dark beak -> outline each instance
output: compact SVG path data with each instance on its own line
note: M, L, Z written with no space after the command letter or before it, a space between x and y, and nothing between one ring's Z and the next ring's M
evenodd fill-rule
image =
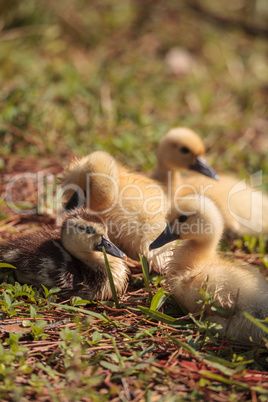
M206 161L205 159L198 156L196 159L196 162L192 165L190 167L191 170L194 170L204 175L212 178L218 180L219 178L219 176Z
M95 250L100 251L102 251L102 248L103 246L106 252L106 253L119 258L126 259L127 259L127 257L125 253L124 253L118 248L107 238L103 236L102 235L102 239L101 243L96 246Z
M150 244L149 249L150 250L152 250L161 247L167 243L171 242L180 238L180 235L173 232L172 229L171 224L167 225L165 229L157 238L154 242Z

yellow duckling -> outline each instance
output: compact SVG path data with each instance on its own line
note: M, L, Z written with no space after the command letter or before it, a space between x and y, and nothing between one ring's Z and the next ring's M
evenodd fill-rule
M181 170L187 170L196 171L204 175L217 180L219 177L206 161L204 157L205 147L201 138L193 131L187 128L181 127L177 128L174 128L167 132L160 141L159 144L157 153L158 165L152 173L151 177L156 180L160 181L166 187L174 194L178 187L182 186L183 182L183 178L181 176Z
M109 238L131 258L138 259L139 253L145 255L148 259L150 266L156 270L161 271L166 255L163 249L153 252L149 252L149 245L152 241L165 227L165 218L167 211L167 198L161 185L155 181L141 174L134 173L120 164L109 153L102 151L97 151L87 156L73 162L63 176L62 184L63 190L68 201L65 206L67 210L85 203L84 193L88 196L86 206L97 212L107 223Z
M109 240L106 226L99 217L83 210L77 210L67 216L63 222L61 229L42 228L38 231L0 244L0 261L14 265L17 269L15 271L16 278L19 282L33 285L37 287L45 286L49 288L54 287L60 287L62 292L58 293L62 300L74 296L79 296L87 300L104 300L112 298L112 294L101 247L105 248L113 277L116 290L119 295L123 294L126 289L128 282L129 269L125 261L126 255Z
M211 321L222 325L222 330L218 332L241 341L249 341L250 337L255 341L259 341L264 336L263 332L242 314L246 311L256 318L263 319L268 316L268 285L265 279L258 270L249 265L245 266L222 259L217 253L216 248L221 238L224 226L222 217L214 202L208 198L201 195L182 198L176 202L168 216L168 226L150 246L152 250L177 239L183 240L174 250L172 257L166 266L166 276L172 292L178 303L185 312L193 312L199 309L196 300L201 299L200 289L205 286L208 292L213 293L213 297L216 303L230 314L225 316L215 311L211 311Z
M199 161L205 150L204 145L200 137L194 132L186 128L174 128L167 133L162 139L159 144L158 153L158 166L154 172L153 177L171 188L171 193L172 197L200 194L207 196L215 200L221 211L224 218L225 226L225 231L231 234L243 235L248 234L255 236L268 234L268 220L265 216L268 210L268 197L261 192L260 187L261 178L258 174L251 178L256 188L247 187L246 183L235 176L227 175L220 175L220 179L209 166L205 164L204 159L201 159L201 167ZM195 170L203 173L203 175L191 173L185 177L181 177L180 170ZM213 180L218 177L220 180Z

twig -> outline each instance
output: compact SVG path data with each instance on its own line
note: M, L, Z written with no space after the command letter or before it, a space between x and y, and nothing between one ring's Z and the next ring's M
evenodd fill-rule
M249 35L254 36L259 36L268 37L268 29L262 26L258 26L252 23L246 22L240 19L235 19L230 16L226 17L217 13L213 12L207 8L202 5L198 1L188 0L188 5L191 9L200 14L207 19L212 22L218 25L227 26L234 29L241 29Z

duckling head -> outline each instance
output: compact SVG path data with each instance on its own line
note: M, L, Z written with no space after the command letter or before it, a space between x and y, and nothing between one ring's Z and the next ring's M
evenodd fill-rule
M95 211L103 211L110 208L114 203L118 195L119 172L117 164L114 158L108 153L104 151L96 151L80 159L75 159L66 170L61 179L61 183L64 193L64 206L66 210L71 210L84 205L85 199L87 200L87 207Z
M204 144L201 138L194 132L187 128L179 127L172 129L166 133L159 143L157 155L159 164L163 168L169 171L188 169L193 170L212 178L218 179L219 177L206 161L203 157L205 150Z
M215 248L219 241L222 235L224 226L223 219L219 210L212 200L202 195L195 196L182 197L174 201L173 205L167 216L167 225L165 229L150 246L150 250L158 248L174 240L192 240L200 244L203 243L208 245L212 248Z
M107 234L107 228L103 221L96 215L89 213L84 210L75 210L67 216L62 226L61 233L61 238L63 246L74 256L79 259L85 261L85 256L93 258L96 251L102 251L103 246L106 252L106 253L116 257L126 259L126 255L111 242Z

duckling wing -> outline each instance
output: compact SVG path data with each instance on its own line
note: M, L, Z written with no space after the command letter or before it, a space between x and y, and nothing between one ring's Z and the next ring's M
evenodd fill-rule
M25 235L20 235L14 239L0 243L0 263L6 263L11 264L17 268L15 274L20 271L26 274L32 272L36 276L36 270L35 265L41 258L46 256L46 254L40 255L39 248L43 242L47 241L54 237L55 241L60 239L60 233L58 228L43 227L41 231L39 231ZM49 247L47 251L49 251Z
M106 270L90 268L84 264L77 260L76 261L77 274L73 276L73 266L69 266L67 271L61 276L58 277L57 286L61 287L61 291L58 296L62 299L67 299L74 296L78 296L84 299L89 301L98 299L102 300L106 299L110 297L110 293L108 290L109 281L108 280L108 276Z
M17 280L22 283L31 284L40 288L42 284L47 287L60 287L73 282L74 278L77 282L81 282L83 278L80 273L80 271L76 268L77 264L73 257L65 250L61 244L59 229L50 230L48 227L41 231L24 236L19 236L18 238L0 245L0 261L14 265L16 267L15 274Z

